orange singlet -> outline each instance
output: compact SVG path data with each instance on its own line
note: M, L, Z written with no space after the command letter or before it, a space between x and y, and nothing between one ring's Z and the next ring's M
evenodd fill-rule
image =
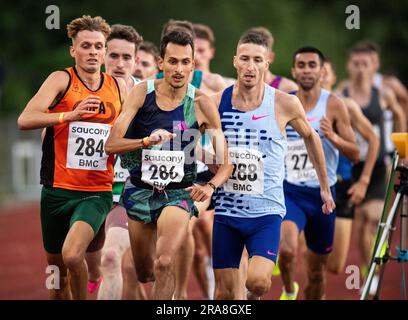
M68 122L47 127L42 149L43 153L41 165L41 182L44 186L82 191L112 191L114 155L106 155L104 148L111 129L121 109L121 99L118 85L115 79L106 73L101 73L101 85L96 91L88 89L79 77L75 68L66 68L65 72L69 74L70 80L66 90L61 99L49 109L49 113L56 113L72 111L84 99L89 95L95 95L101 97L101 102L96 114L86 115L79 121Z

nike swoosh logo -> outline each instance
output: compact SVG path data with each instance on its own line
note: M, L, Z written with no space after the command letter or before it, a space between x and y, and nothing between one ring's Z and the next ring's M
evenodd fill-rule
M269 116L270 115L257 116L253 115L252 118L252 120L258 120Z
M273 252L269 250L268 249L267 254L270 255L276 256L277 255Z
M307 118L308 122L313 122L317 120L319 118L315 117L313 118Z

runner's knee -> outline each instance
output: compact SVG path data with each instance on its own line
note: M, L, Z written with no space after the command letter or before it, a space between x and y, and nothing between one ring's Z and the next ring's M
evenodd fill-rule
M116 270L120 268L120 263L121 257L118 251L113 248L109 248L107 249L102 251L101 265L104 270L107 271L111 271Z
M155 274L160 274L168 272L171 269L173 262L171 258L171 256L162 254L164 255L161 255L155 260L154 265Z
M257 296L261 296L268 292L270 288L271 284L271 281L269 277L253 276L249 276L246 282L246 286L248 290L252 293Z
M279 250L279 263L283 263L291 260L295 258L297 251L297 247L296 245L285 242L282 242L281 246Z
M217 300L233 300L235 296L234 295L234 291L235 293L234 287L232 284L228 285L229 284L224 284L220 286L216 286L214 294L214 298Z
M84 257L78 253L74 251L70 250L63 250L62 254L63 260L65 265L68 269L73 270L77 269L83 262L84 261Z
M323 282L324 278L324 272L323 268L316 268L308 271L308 276L309 282L315 284Z

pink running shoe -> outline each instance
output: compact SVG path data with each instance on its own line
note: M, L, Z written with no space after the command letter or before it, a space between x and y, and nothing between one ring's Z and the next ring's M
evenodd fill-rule
M91 281L89 280L87 285L87 289L89 293L94 293L99 287L102 281L102 276L101 276L96 280L98 281Z

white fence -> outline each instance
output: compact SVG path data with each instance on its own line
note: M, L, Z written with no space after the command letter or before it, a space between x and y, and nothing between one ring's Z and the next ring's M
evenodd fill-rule
M40 168L42 152L41 149L41 130L29 131L19 131L16 123L17 117L11 117L9 118L4 118L0 120L0 174L0 202L15 200L34 200L39 199L41 187L40 184Z

